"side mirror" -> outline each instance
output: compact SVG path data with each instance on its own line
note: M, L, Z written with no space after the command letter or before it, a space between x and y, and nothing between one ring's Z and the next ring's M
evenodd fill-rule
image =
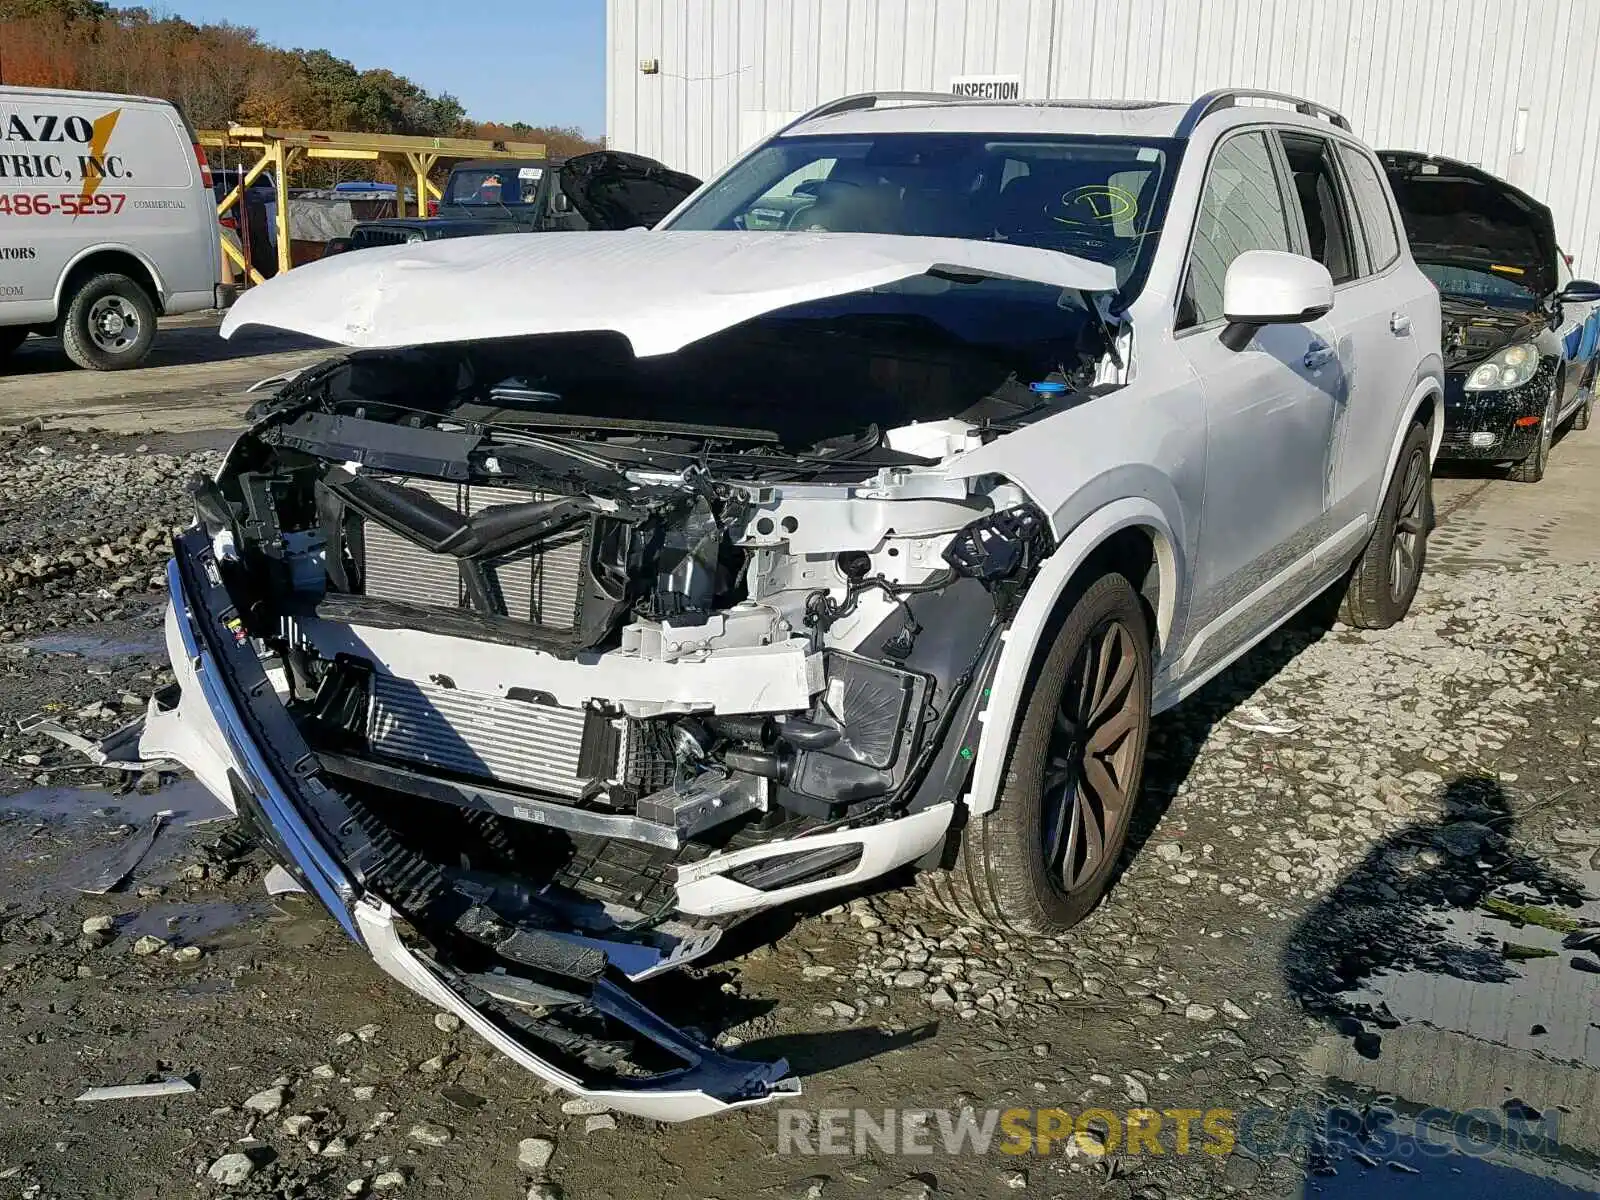
M572 209L570 197L564 192L557 192L554 197L554 210L558 213L569 213Z
M1589 303L1600 302L1600 283L1583 279L1573 279L1556 295L1556 300L1561 303Z
M1226 271L1223 293L1223 310L1228 323L1221 334L1222 343L1236 352L1243 349L1261 326L1276 324L1293 324L1313 320L1326 314L1333 306L1333 283L1326 266L1304 256L1281 251L1249 250L1237 256Z

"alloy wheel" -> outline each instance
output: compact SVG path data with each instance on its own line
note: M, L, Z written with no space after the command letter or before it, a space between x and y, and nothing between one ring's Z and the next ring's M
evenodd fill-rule
M1392 540L1389 579L1391 594L1396 600L1409 596L1420 566L1422 547L1428 531L1428 476L1426 455L1418 448L1405 463L1394 535Z
M1108 847L1120 844L1119 832L1132 810L1138 769L1138 730L1146 715L1144 689L1137 686L1138 664L1133 633L1120 620L1103 621L1085 638L1069 671L1056 713L1047 755L1041 807L1045 870L1054 887L1070 894L1095 877L1105 864Z
M1540 432L1537 450L1541 464L1547 463L1549 454L1553 441L1555 424L1559 410L1559 401L1556 389L1552 388L1551 396L1545 413L1540 423Z

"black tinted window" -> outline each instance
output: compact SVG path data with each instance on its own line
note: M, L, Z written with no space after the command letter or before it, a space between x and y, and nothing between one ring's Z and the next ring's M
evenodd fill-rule
M1338 153L1346 172L1369 250L1374 270L1381 270L1392 264L1399 256L1400 244L1386 186L1375 164L1368 155L1352 147L1340 144Z
M1347 216L1342 201L1332 158L1332 146L1323 138L1296 135L1284 135L1282 140L1289 163L1295 191L1304 219L1310 256L1327 267L1335 285L1353 280L1358 272Z
M1286 207L1275 176L1267 138L1259 132L1231 137L1218 148L1212 160L1204 186L1186 274L1185 288L1177 325L1181 328L1223 319L1223 286L1228 267L1241 252L1258 249L1284 251L1291 250Z

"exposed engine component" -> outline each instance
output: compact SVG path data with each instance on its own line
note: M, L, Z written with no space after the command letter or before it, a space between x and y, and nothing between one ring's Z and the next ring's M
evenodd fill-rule
M986 516L959 531L943 552L943 558L956 573L990 584L1030 571L1050 550L1048 521L1034 505L1025 504Z
M535 700L508 700L374 673L366 734L371 751L385 757L419 763L456 775L488 779L569 798L609 802L613 788L632 788L639 779L637 758L645 754L640 735L625 718L608 718L595 710L569 709Z
M538 539L525 523L511 541L524 547L537 539L537 549L521 549L503 556L481 555L493 561L481 574L492 610L542 626L568 630L576 626L578 601L583 589L582 569L590 528L588 514L568 507L559 533ZM421 546L383 520L361 517L360 575L367 597L465 608L471 604L470 583L475 577L456 555ZM424 497L442 510L431 514L438 523L465 533L471 522L510 516L538 505L540 517L562 499L551 494L420 480L399 487L397 481L375 480L373 484ZM351 485L329 488L346 499Z
M384 420L342 410L340 401L273 402L217 480L194 483L196 509L247 634L277 657L283 710L325 777L350 790L351 840L382 847L373 881L393 880L396 903L434 937L475 947L458 982L506 1021L608 1063L619 1050L550 1021L554 1012L591 1022L603 984L552 928L605 931L606 959L653 971L709 945L703 928L674 926L675 873L720 852L759 855L725 870L731 888L777 890L852 872L862 858L859 843L767 851L802 834L916 811L925 781L947 795L962 773L945 735L977 719L970 692L1006 601L1038 564L1048 532L1044 519L1009 483L942 477L915 453L981 444L973 427L952 418L890 438L878 433L791 455L762 432L735 450L720 449L739 429L609 418L578 434L554 400L540 400L522 424L496 424L505 408L441 405L402 415L399 380L367 363L356 372L382 384ZM339 373L311 372L307 397L337 391Z

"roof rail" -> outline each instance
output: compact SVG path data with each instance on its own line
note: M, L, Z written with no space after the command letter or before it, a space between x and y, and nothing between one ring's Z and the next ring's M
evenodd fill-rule
M1229 88L1210 91L1194 100L1177 127L1176 136L1185 137L1190 135L1200 120L1214 112L1237 106L1240 99L1266 99L1290 105L1299 113L1308 116L1326 118L1333 126L1348 131L1352 130L1349 121L1337 111L1316 102L1292 95L1266 90L1243 88Z
M848 95L825 102L804 113L787 123L771 136L780 136L812 120L840 113L875 108L882 101L895 101L952 104L986 103L982 98L932 91L883 91Z

